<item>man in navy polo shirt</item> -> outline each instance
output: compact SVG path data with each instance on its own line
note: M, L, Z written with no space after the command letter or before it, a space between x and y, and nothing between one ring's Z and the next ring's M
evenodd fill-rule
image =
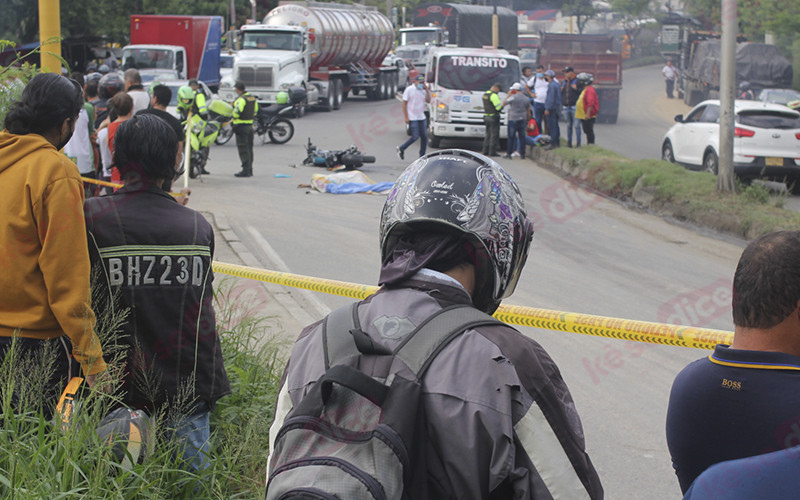
M678 374L673 384L668 409L666 428L667 441L681 489L685 493L697 476L710 466L720 462L763 454L800 444L800 231L782 231L765 235L751 242L743 252L734 276L732 305L735 328L734 341L731 346L719 345L709 357L693 362Z

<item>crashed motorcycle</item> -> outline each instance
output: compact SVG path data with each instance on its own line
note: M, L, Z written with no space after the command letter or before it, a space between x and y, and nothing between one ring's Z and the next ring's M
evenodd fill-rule
M347 170L357 169L366 163L374 163L376 159L375 156L365 155L360 152L354 144L347 149L343 150L326 150L320 149L314 145L309 136L306 148L307 156L303 161L303 165L308 165L325 167L330 170L340 166Z
M200 114L192 115L187 124L189 128L191 150L189 176L194 179L203 172L208 159L210 145L217 137L224 123L230 121L233 114L233 107L225 101L215 99L208 104L207 118L203 118Z

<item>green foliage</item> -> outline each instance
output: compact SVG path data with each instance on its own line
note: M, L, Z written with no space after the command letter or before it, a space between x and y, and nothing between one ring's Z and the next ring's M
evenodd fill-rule
M636 185L652 188L654 197L651 207L671 212L677 217L704 224L748 238L752 238L775 230L800 228L800 213L783 209L787 195L774 195L765 186L755 182L748 186L740 186L737 193L724 194L716 192L716 176L710 173L690 171L680 166L659 160L647 160L633 161L597 146L588 146L577 149L560 148L551 153L559 161L566 162L571 176L590 189L621 199L631 199Z
M29 80L40 71L35 67L24 63L18 67L13 66L4 67L0 67L0 127L1 129L6 115L11 105L21 97L22 91ZM8 40L0 40L0 52L8 48L14 47L16 44Z
M29 406L42 398L42 383L53 368L38 360L26 360L14 355L15 349L0 364L0 498L30 500L46 498L133 499L147 498L174 499L194 499L263 498L268 447L268 433L283 363L279 356L281 344L270 338L263 324L264 318L256 318L241 310L241 301L231 295L231 288L222 283L215 295L215 305L222 323L219 327L225 365L231 382L232 394L221 399L211 415L211 466L200 472L189 472L179 458L175 443L166 438L164 431L168 431L164 412L153 416L152 427L155 431L155 446L148 450L144 461L125 470L111 451L116 441L101 442L94 429L115 401L114 397L91 389L81 400L80 410L75 412L67 429L35 412L15 413L11 410L11 394L16 387ZM101 323L109 326L107 331L98 332L106 347L126 314L119 312L114 322L105 318Z
M585 26L589 20L596 16L599 12L593 4L591 0L567 0L562 6L563 14L567 16L576 16L578 31L582 34Z

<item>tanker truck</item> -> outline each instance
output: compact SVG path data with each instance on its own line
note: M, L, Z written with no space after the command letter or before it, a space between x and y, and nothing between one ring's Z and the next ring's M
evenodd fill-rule
M298 86L307 90L307 105L318 105L327 111L338 109L349 93L356 95L363 92L369 100L388 99L397 93L397 66L383 66L382 62L393 45L394 33L391 21L373 8L329 3L305 2L286 2L271 10L260 24L243 25L240 34L241 45L234 62L232 74L223 81L219 94L222 99L232 101L237 97L233 85L237 81L244 83L249 93L254 95L262 105L274 103L279 92Z

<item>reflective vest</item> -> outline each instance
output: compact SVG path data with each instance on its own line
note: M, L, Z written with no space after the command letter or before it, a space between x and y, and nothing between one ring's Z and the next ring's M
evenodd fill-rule
M233 124L252 124L258 107L256 98L248 93L245 92L237 98L234 104L234 117Z
M483 103L485 112L485 116L493 116L499 113L502 108L502 104L500 100L498 95L490 89L484 93L483 98Z

